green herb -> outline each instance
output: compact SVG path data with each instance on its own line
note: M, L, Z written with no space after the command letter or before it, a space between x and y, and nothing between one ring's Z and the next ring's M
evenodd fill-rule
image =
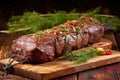
M59 12L54 12L55 15L52 15L47 18L52 21L54 26L57 25L58 25L66 21L66 19L67 13L64 11L57 11ZM62 14L64 15L61 15Z
M100 7L97 8L92 10L90 10L84 13L81 14L83 15L79 18L91 17L95 16L94 15L99 13L100 11Z
M72 13L77 13L74 11L72 11L68 13L64 11L59 11L54 13L54 15L43 16L40 14L34 11L32 12L24 12L23 15L17 16L12 16L9 21L8 24L8 30L11 32L19 31L20 29L20 31L25 33L25 34L38 32L40 30L48 29L60 24L61 24L67 20L72 20L78 18L78 15L72 15Z
M72 11L68 13L65 11L60 11L52 13L55 14L48 17L48 19L52 21L54 26L61 24L68 20L71 20L76 19L80 16L78 15L73 15L73 13L74 13L78 14L74 11Z
M84 14L83 12L80 18L80 19L83 18L88 17L92 17L96 18L103 24L107 23L107 22L110 18L110 16L103 16L100 14L98 13L101 11L101 7L98 7L92 10L86 11Z
M111 22L107 24L109 25L109 27L117 32L119 32L120 30L120 18L116 17L113 17Z
M84 49L84 50L77 52L79 51L75 52L67 52L65 55L65 59L70 60L74 60L74 64L76 64L84 62L91 58L95 56L100 55L101 52L94 49L95 48L89 47L87 48Z
M24 12L24 14L20 16L13 16L11 17L9 22L8 23L8 28L10 32L15 32L17 30L24 29L22 31L28 34L28 33L32 33L36 32L40 30L46 29L51 27L52 25L49 20L48 20L45 18L41 16L39 16L41 15L34 11L32 12Z
M111 18L111 16L101 16L103 15L99 14L100 10L100 7L97 8L89 11L88 11L84 13L82 13L81 17L80 14L74 10L68 13L65 11L57 11L52 14L50 13L46 15L48 16L43 16L43 15L34 11L32 12L28 12L28 11L23 13L23 15L14 16L13 15L10 19L8 23L8 30L12 33L18 31L24 32L24 34L34 33L39 31L42 30L51 28L63 23L68 20L73 20L79 18L79 15L81 20L81 18L90 17L94 17L98 19L102 24L107 24L107 23ZM108 26L110 26L108 27L116 31L120 31L119 22L120 24L120 19L117 17L115 17L114 20L111 21ZM84 23L79 24L81 25Z

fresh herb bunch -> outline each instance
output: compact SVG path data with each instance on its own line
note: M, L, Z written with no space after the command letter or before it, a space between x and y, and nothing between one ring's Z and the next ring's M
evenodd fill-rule
M63 23L68 20L73 20L79 18L79 15L77 14L80 14L75 11L77 10L73 10L68 13L66 11L62 11L54 12L53 15L52 15L47 18L53 22L53 26L55 26ZM50 14L52 14L51 12ZM77 15L74 15L75 14Z
M101 54L101 51L95 49L91 47L87 47L89 48L86 48L80 51L74 52L67 52L65 55L65 59L69 60L73 60L74 62L74 64L76 64L84 62L93 57Z
M81 17L80 14L74 10L68 13L65 11L57 11L53 13L51 14L53 15L49 15L52 13L47 14L47 16L43 16L43 15L38 13L34 11L32 12L28 12L28 11L23 13L23 15L16 16L12 16L9 21L8 24L8 29L10 32L14 32L19 31L24 32L24 34L33 33L38 32L38 31L51 28L63 23L68 20L73 20L78 18L93 17L97 18L101 23L105 25L105 29L107 26L107 29L112 29L116 31L120 31L120 19L117 17L114 18L110 16L101 16L103 15L99 14L100 10L100 7L97 8L92 10L90 10L84 13L82 13Z
M34 11L32 12L27 12L29 11L25 12L24 11L23 15L16 16L12 16L9 21L8 24L8 30L11 32L19 31L20 29L20 31L25 33L25 34L38 32L38 31L51 28L56 26L57 25L58 25L66 21L67 20L72 20L78 18L79 15L72 15L73 13L77 13L76 11L72 11L68 13L64 11L62 11L54 12L54 15L42 16L38 13Z
M108 23L108 26L112 29L117 32L120 32L120 18L116 17L114 17L110 20L112 21Z
M93 17L100 12L100 7L97 8L92 10L86 11L88 12L82 13L82 14L80 18L91 17Z
M8 28L10 32L14 32L18 30L21 30L22 28L22 32L27 33L33 33L38 31L38 30L50 28L50 26L52 26L50 22L50 21L43 17L38 14L38 13L34 11L32 12L24 12L23 15L19 16L13 16L11 17L9 22L8 23Z

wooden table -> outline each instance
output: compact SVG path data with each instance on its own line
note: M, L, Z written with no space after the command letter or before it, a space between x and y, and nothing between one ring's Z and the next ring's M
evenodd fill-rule
M92 69L87 70L79 72L78 73L65 76L54 79L51 80L120 80L120 63L115 63L113 64L112 64L104 66L99 67Z
M114 50L112 55L102 56L97 56L93 58L92 58L85 62L80 64L75 65L74 66L73 61L62 60L60 59L53 61L42 64L35 65L29 64L19 64L13 67L13 72L16 76L17 75L25 77L32 79L39 80L51 80L49 79L56 80L81 80L79 79L86 80L118 80L120 79L119 75L120 77L120 52L116 51L115 52ZM0 61L0 68L2 71L2 66L8 62L8 59L4 59ZM102 67L103 66L105 67Z
M28 78L26 78L16 75L10 74L6 77L10 80L28 80ZM0 71L0 80L4 80L3 73L4 72Z
M65 76L60 77L52 79L50 80L120 80L120 63L116 63L112 64L96 68L87 70L73 74L72 74ZM8 79L13 80L30 80L30 79L22 77L17 75L10 74L6 77L8 77ZM0 70L0 80L3 80L3 75L2 77L3 73L2 70L1 72Z

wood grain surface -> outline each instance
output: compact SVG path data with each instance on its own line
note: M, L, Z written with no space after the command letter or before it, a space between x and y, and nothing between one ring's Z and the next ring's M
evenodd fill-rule
M73 74L60 77L53 79L50 80L120 80L120 62L117 63L115 63L103 66L92 69L87 70L83 71Z
M11 74L8 74L7 76L7 80L29 80L29 79L15 75ZM0 72L0 80L5 80L3 76L3 72L1 70Z
M100 67L93 69L88 70L78 73L78 80L82 80L80 79L85 80L120 80L120 63L113 63L115 64L111 64L106 66Z
M73 65L73 61L69 61L61 59L58 59L54 61L48 62L41 64L34 65L30 64L19 64L13 67L13 70L14 74L21 76L22 76L33 79L38 80L48 80L50 79L59 77L75 73L86 70L102 66L118 62L120 62L120 52L116 51L115 52L114 50L112 55L100 56L98 56L94 57L83 63L75 65L74 63ZM0 68L2 71L3 65L5 65L8 61L10 59L4 59L0 61Z

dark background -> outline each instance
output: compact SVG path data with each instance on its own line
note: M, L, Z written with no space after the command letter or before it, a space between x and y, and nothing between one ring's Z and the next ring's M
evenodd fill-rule
M19 15L23 13L23 12L27 10L28 11L33 11L33 10L38 12L41 13L46 14L48 12L52 12L56 10L57 11L61 10L68 11L68 12L74 9L75 9L79 12L85 12L85 11L93 9L99 6L101 6L101 12L99 13L104 14L106 14L118 16L120 17L120 5L119 0L1 0L0 3L0 30L7 29L7 27L6 23L7 23L9 18L13 15Z

